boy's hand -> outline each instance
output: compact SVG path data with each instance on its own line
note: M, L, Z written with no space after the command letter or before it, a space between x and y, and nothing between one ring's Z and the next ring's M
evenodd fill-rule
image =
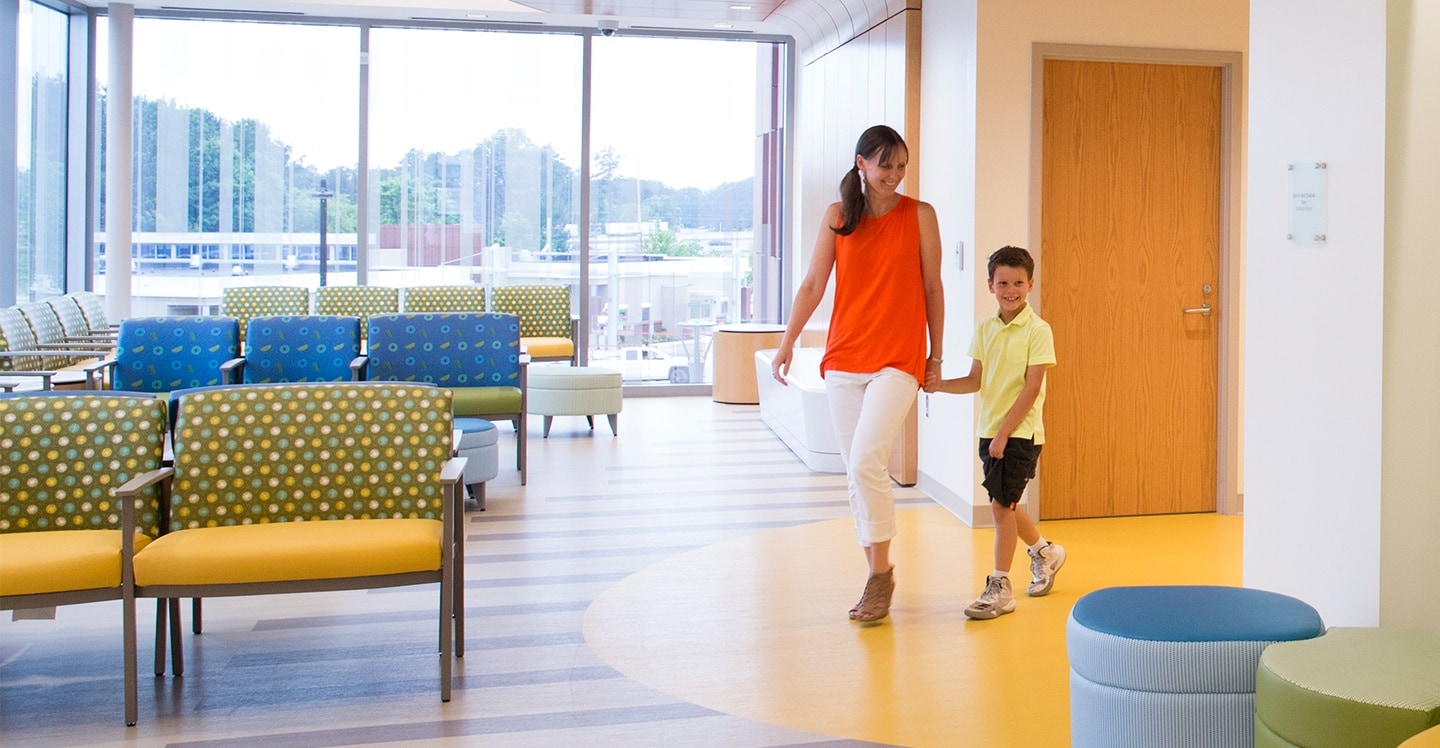
M928 393L936 392L941 384L942 380L937 366L932 367L928 365L925 375L925 380L923 384L923 390Z
M995 459L1002 459L1004 456L1005 447L1008 440L1008 436L997 436L990 442L988 450L990 456Z

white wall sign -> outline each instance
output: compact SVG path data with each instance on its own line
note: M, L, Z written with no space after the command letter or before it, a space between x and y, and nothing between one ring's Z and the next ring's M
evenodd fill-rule
M1300 245L1322 245L1326 243L1326 163L1318 161L1292 163L1288 165L1289 173L1289 215L1287 239Z

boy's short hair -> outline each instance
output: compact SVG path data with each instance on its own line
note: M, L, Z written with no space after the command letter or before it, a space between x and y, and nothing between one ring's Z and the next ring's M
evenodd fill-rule
M1034 262L1032 256L1025 248L1008 245L997 250L989 256L987 267L987 278L993 281L995 268L999 266L1005 266L1025 269L1028 278L1034 278Z

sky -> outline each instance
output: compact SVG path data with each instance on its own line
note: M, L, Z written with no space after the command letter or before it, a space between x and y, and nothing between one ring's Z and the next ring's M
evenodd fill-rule
M522 128L536 144L552 146L571 167L579 168L582 40L576 36L380 28L371 30L371 167L390 167L410 148L451 153L478 143L506 126ZM271 126L272 135L310 165L322 169L356 165L360 31L352 27L185 21L140 18L135 20L134 94L207 109L230 121L252 117ZM611 146L620 155L620 175L659 180L669 186L707 188L753 176L755 156L756 49L754 43L614 37L594 40L592 153ZM108 40L102 18L97 70L102 86L108 78Z

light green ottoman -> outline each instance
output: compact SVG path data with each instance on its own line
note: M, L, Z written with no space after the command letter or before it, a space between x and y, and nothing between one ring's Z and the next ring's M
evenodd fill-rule
M586 416L590 429L594 430L594 415L607 414L613 435L618 435L618 416L623 406L621 371L598 367L558 366L531 366L528 373L527 413L544 416L542 438L548 438L554 416Z
M1313 639L1272 644L1262 652L1256 680L1256 747L1299 746L1303 748L1363 748L1371 745L1391 748L1440 723L1440 630L1365 628L1331 628L1325 635Z

